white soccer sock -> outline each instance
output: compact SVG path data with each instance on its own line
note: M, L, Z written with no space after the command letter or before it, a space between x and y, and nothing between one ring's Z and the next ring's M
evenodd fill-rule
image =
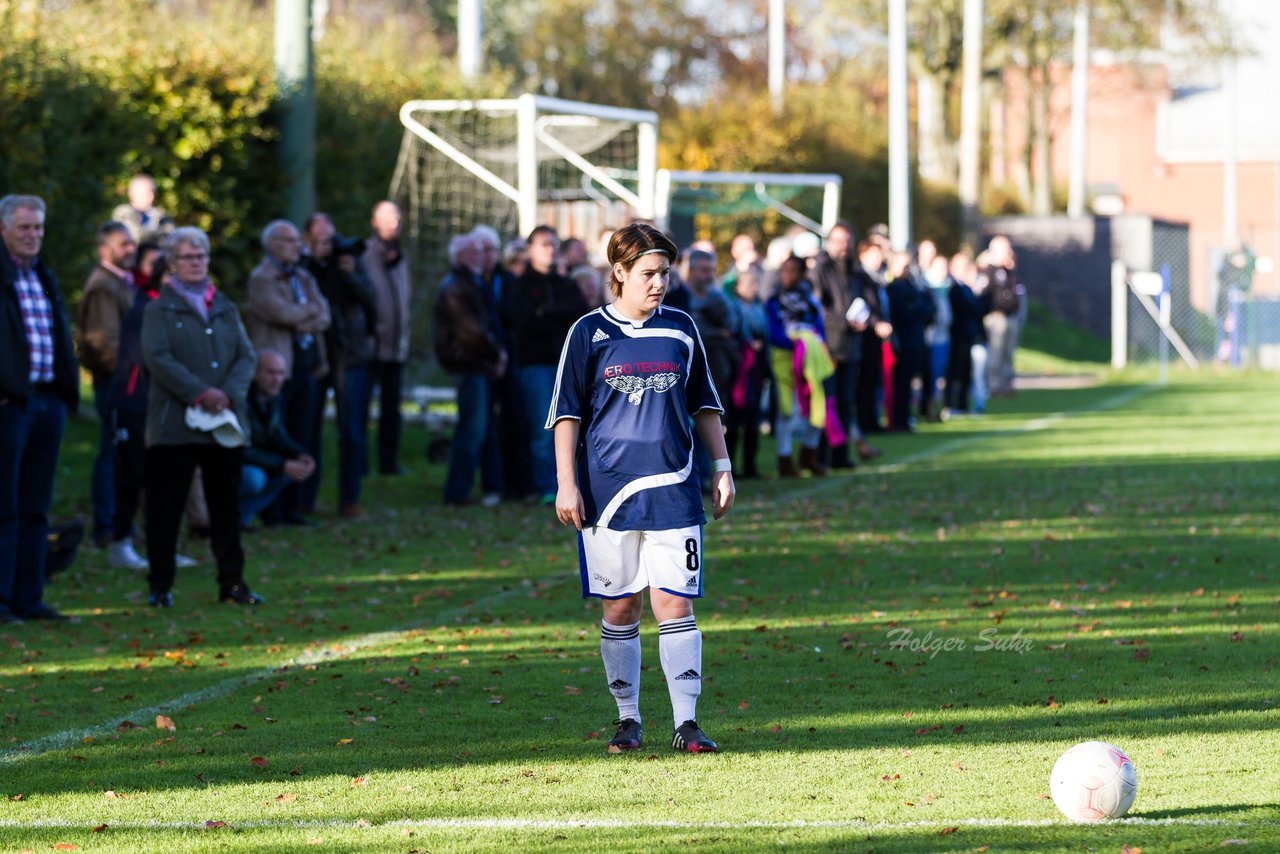
M701 671L702 634L697 628L694 615L683 618L675 619L659 623L659 650L661 663L667 682L672 705L675 726L696 718L696 704L701 688Z
M641 721L638 709L639 689L641 666L641 644L639 638L639 622L624 626L617 626L601 620L601 654L605 669L608 686L617 703L620 720L631 719Z

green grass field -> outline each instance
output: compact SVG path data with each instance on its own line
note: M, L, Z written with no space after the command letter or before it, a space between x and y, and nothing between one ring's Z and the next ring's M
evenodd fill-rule
M707 597L696 606L706 645L699 722L722 747L720 755L675 755L667 745L670 714L651 616L641 625L647 666L641 692L649 744L635 755L606 755L614 709L599 663L598 605L578 599L576 545L547 510L521 505L459 511L439 507L442 470L421 459L422 433L409 431L405 456L414 476L367 482L367 520L246 535L252 585L269 599L258 611L215 605L211 566L180 574L172 611L147 609L143 576L109 569L94 549L50 589L48 601L81 617L77 625L27 625L0 631L0 850L114 851L639 851L674 845L716 851L1199 851L1240 843L1253 850L1280 851L1280 687L1277 377L1199 373L1160 388L1116 379L1090 389L1032 392L992 404L990 414L885 439L881 463L828 479L742 481L733 515L706 528ZM1138 766L1139 793L1129 819L1090 827L1066 824L1048 798L1050 766L1068 745L1095 738L1124 748ZM65 446L59 509L85 508L93 424L74 423ZM962 639L965 649L893 648L907 628L920 640ZM982 650L984 630L1017 649Z

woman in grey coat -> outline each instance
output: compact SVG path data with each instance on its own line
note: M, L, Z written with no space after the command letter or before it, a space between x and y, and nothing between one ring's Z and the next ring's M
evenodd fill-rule
M208 238L200 229L189 227L175 229L163 242L171 271L145 311L141 340L144 361L150 376L146 431L146 504L150 605L171 608L177 538L186 496L196 467L200 467L210 517L211 545L217 564L220 601L256 605L264 601L245 584L237 493L241 476L244 438L247 433L246 397L256 366L256 356L234 303L214 286L208 275L210 248ZM189 425L189 420L226 420L233 415L244 429L238 436L234 430L207 431Z

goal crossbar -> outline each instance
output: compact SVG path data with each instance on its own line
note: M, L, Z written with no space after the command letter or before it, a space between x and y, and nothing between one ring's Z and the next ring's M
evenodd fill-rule
M520 233L528 234L537 223L540 194L538 173L539 145L551 151L633 208L640 217L650 219L655 217L654 203L657 151L657 114L652 111L593 104L527 93L513 99L413 100L402 105L399 115L402 125L411 133L517 205ZM416 116L423 113L447 113L465 111L514 116L517 124L515 184L511 183L435 132ZM550 132L549 128L565 125L564 117L630 124L636 127L636 191L630 190L614 177Z
M839 220L840 195L843 179L836 173L772 173L672 170L662 169L657 172L655 193L656 219L660 227L667 227L670 221L673 187L678 184L695 184L742 185L751 186L760 202L794 222L825 237ZM815 220L770 195L765 188L769 185L823 188L821 223Z

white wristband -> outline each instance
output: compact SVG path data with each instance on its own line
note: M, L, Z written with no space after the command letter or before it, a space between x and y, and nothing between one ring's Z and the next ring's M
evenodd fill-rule
M731 460L727 458L714 460L712 462L712 468L713 472L732 472L732 467Z

